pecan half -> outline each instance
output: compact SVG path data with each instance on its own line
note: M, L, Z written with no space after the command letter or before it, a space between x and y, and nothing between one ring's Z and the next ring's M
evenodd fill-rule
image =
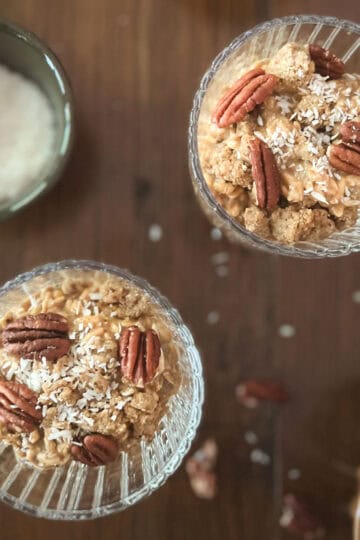
M208 439L199 450L197 450L193 456L187 459L185 468L188 475L191 487L197 497L207 499L211 499L215 497L217 490L217 476L215 470L218 452L218 448L215 439Z
M340 133L344 142L351 143L355 143L360 144L360 122L350 121L348 121L343 124L340 128Z
M143 332L136 326L131 326L122 330L120 338L120 347L121 370L122 374L136 384L141 386L152 380L159 365L161 351L161 347L159 339L157 335L153 330L149 329Z
M278 79L275 75L267 74L259 67L248 72L239 79L219 101L213 113L212 118L215 123L220 127L226 127L232 124L240 121L258 105L264 102L267 96L271 94L277 83Z
M281 182L280 175L274 156L271 150L264 142L257 138L255 138L250 143L250 157L252 168L252 175L256 186L257 202L260 209L272 209L276 207L279 201L281 193L280 186Z
M280 520L280 525L287 530L296 534L299 536L308 540L313 540L323 538L325 534L325 530L321 521L309 508L300 498L292 494L288 494L284 496L282 514Z
M0 422L3 422L10 430L20 432L30 432L34 431L41 421L42 417L41 411L36 408L37 402L37 397L35 393L25 385L17 382L0 381Z
M327 76L333 79L337 79L341 77L345 72L345 66L343 62L334 54L330 51L319 46L315 44L310 44L309 48L310 56L315 65L315 72L320 74L323 76Z
M63 316L53 313L41 313L37 315L29 315L18 319L8 324L2 334L3 345L9 353L18 355L27 358L40 359L44 357L48 360L56 360L66 354L70 347L70 341L68 338L68 322Z
M86 465L94 467L108 464L109 463L114 462L118 454L119 449L117 441L112 437L94 433L84 436L81 446L73 444L70 450L73 459Z
M289 393L285 386L281 383L267 380L257 379L251 379L241 382L236 388L236 396L240 403L250 408L256 407L259 401L266 401L280 403L285 402L289 400Z
M348 174L356 175L360 175L360 144L353 143L349 142L344 142L340 144L336 144L331 145L329 152L329 161L332 166Z

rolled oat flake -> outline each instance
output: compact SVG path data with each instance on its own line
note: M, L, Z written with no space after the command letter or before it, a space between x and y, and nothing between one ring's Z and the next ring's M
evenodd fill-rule
M55 139L55 117L50 103L45 95L36 84L19 73L11 71L6 66L0 65L0 185L0 208L5 207L30 191L40 182L53 155Z

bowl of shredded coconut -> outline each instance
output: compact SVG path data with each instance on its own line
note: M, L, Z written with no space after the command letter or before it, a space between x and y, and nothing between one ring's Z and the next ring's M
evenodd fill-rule
M0 219L5 219L28 204L55 184L64 168L69 156L73 139L73 114L72 93L64 70L56 56L33 34L10 23L0 20L0 115L1 119L0 132Z

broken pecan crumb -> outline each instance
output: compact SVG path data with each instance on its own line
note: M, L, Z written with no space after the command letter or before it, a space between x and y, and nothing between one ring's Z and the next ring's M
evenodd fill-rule
M351 143L355 143L360 144L360 122L352 121L348 121L341 125L340 129L340 133L344 142Z
M218 452L217 444L214 439L207 439L199 450L197 450L193 456L187 459L185 468L189 478L191 487L197 497L207 499L212 499L215 497L217 490L217 477L214 470L216 465Z
M310 54L311 58L314 62L315 66L315 71L323 76L326 76L332 79L337 79L341 77L345 72L345 66L343 62L334 54L330 51L319 46L314 44L310 44L309 49Z
M250 408L256 407L259 401L266 401L279 403L283 403L289 401L289 393L285 386L281 383L268 380L256 379L251 379L241 382L236 388L236 396L239 402Z
M325 532L322 522L312 511L311 513L309 506L301 499L299 497L292 494L288 494L284 496L282 514L280 520L280 526L306 540L314 540L324 538Z

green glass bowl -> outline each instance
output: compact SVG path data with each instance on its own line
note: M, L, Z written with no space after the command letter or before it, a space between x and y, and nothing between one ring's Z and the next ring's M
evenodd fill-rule
M6 21L0 19L0 64L6 65L10 69L23 75L37 84L47 97L54 111L55 123L55 145L52 158L36 182L26 191L21 192L18 197L0 208L0 220L3 220L23 208L51 188L58 180L68 160L73 142L73 95L66 74L60 62L51 50L32 33Z

